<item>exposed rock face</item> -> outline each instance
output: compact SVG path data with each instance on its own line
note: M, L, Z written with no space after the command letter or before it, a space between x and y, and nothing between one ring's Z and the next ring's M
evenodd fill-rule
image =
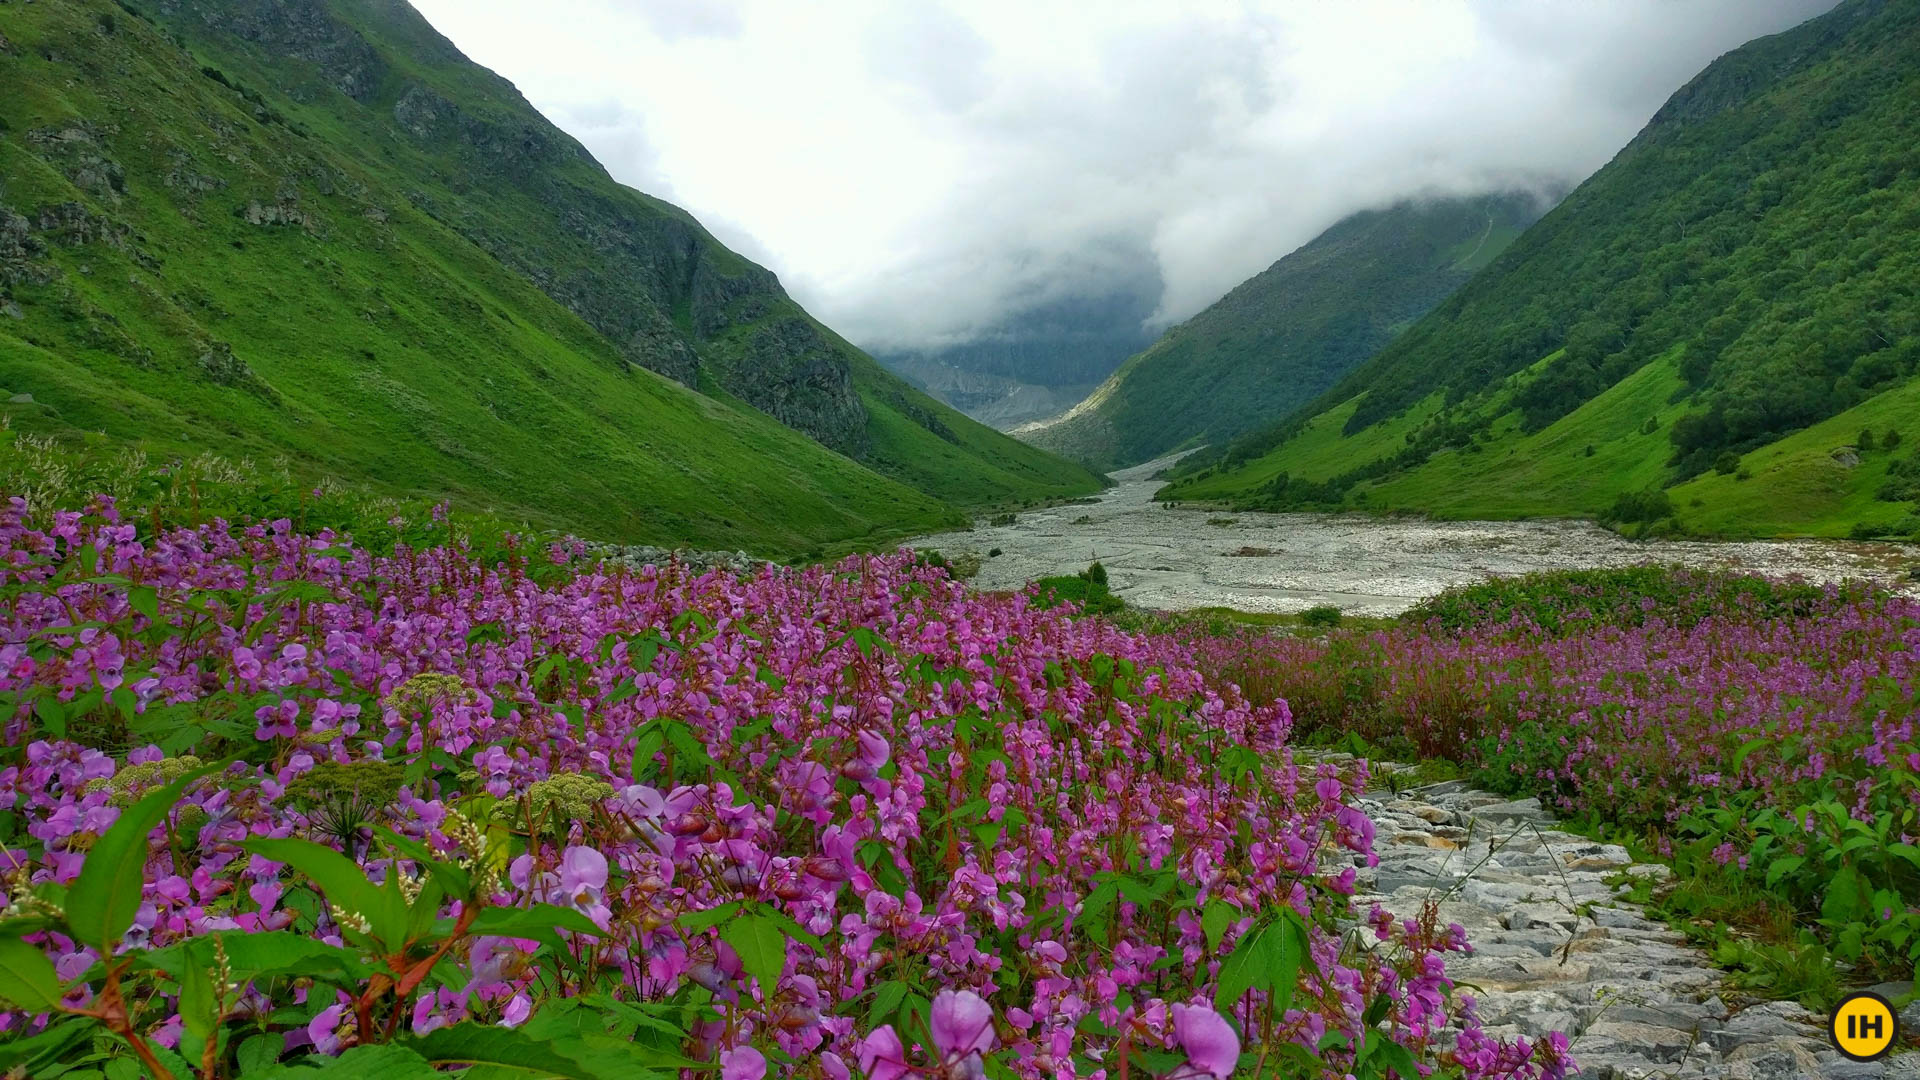
M834 351L812 322L798 315L775 322L751 339L744 354L748 370L737 381L742 398L766 413L834 448L857 458L868 449L865 427L866 414L853 387L846 359Z
M166 16L193 20L206 28L247 41L271 53L307 61L327 73L335 89L364 104L374 98L389 68L374 48L350 28L332 18L322 5L311 0L251 0L243 3L220 0L159 0L157 7Z
M117 203L125 191L125 174L120 164L107 155L102 141L96 133L83 126L74 125L56 129L40 129L28 133L26 141L42 158L60 169L76 187L107 203Z

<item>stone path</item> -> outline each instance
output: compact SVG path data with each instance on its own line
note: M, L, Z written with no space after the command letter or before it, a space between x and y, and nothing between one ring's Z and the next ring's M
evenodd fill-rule
M1456 781L1391 794L1373 791L1359 803L1377 824L1378 868L1359 868L1357 910L1379 904L1401 918L1413 918L1430 897L1439 897L1441 921L1463 924L1475 951L1447 964L1452 979L1477 986L1478 1013L1490 1033L1531 1037L1556 1030L1568 1033L1582 1079L1615 1080L1726 1078L1733 1080L1796 1080L1801 1077L1920 1079L1920 1054L1897 1055L1877 1063L1855 1063L1839 1055L1826 1040L1823 1019L1788 1001L1745 1004L1723 987L1721 973L1681 936L1620 897L1619 875L1666 877L1666 866L1634 863L1625 849L1555 830L1536 799L1511 802Z

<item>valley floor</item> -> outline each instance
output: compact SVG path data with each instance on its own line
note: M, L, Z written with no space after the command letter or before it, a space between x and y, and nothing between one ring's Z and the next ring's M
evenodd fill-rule
M1731 542L1631 541L1589 522L1549 519L1514 521L1448 521L1352 514L1228 512L1153 502L1165 459L1113 473L1119 483L1092 504L1070 504L1024 513L1013 523L918 538L911 545L952 555L973 552L985 558L975 585L987 589L1014 589L1041 577L1076 573L1097 560L1107 568L1113 592L1132 606L1174 611L1223 606L1256 613L1293 613L1329 604L1356 615L1394 615L1451 586L1543 570L1624 566L1651 563L1743 570L1775 576L1802 575L1815 580L1863 578L1898 586L1920 558L1920 545L1812 540Z

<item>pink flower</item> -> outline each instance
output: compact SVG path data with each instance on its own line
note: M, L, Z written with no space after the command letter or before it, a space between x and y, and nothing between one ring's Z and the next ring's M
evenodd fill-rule
M969 1077L984 1075L981 1056L992 1048L995 1041L992 1006L972 991L943 990L933 999L930 1016L930 1028L933 1045L947 1066L958 1068Z
M338 1032L347 1006L340 1004L335 1004L322 1011L309 1022L306 1028L308 1036L317 1052L330 1055L339 1054L342 1045Z
M1186 1076L1210 1075L1219 1080L1226 1080L1237 1067L1240 1053L1240 1041L1230 1024L1211 1008L1203 1005L1176 1004L1172 1008L1173 1023L1177 1040L1188 1057Z
M767 1060L760 1051L750 1046L742 1045L722 1052L719 1056L722 1080L763 1080L767 1072Z
M869 1080L898 1080L908 1073L903 1044L891 1025L883 1025L869 1033L858 1045L857 1055L860 1067Z

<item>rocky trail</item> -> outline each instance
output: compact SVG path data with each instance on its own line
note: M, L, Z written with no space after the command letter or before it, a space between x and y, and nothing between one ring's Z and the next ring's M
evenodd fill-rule
M1841 1056L1826 1039L1824 1019L1791 1002L1746 1002L1723 986L1723 975L1679 934L1620 897L1629 890L1620 875L1666 877L1668 867L1634 862L1625 849L1557 830L1536 799L1514 801L1454 781L1398 792L1370 791L1359 804L1375 823L1379 866L1358 868L1356 911L1378 904L1402 919L1416 917L1429 898L1439 898L1440 923L1461 923L1474 952L1449 960L1449 975L1459 984L1473 984L1479 1015L1490 1033L1533 1037L1555 1030L1567 1033L1582 1079L1619 1080L1726 1078L1749 1080L1920 1078L1920 1054L1897 1055L1878 1062L1858 1063ZM1920 1017L1920 1006L1912 1006L1904 1018L1909 1030ZM1400 767L1374 765L1376 778Z

